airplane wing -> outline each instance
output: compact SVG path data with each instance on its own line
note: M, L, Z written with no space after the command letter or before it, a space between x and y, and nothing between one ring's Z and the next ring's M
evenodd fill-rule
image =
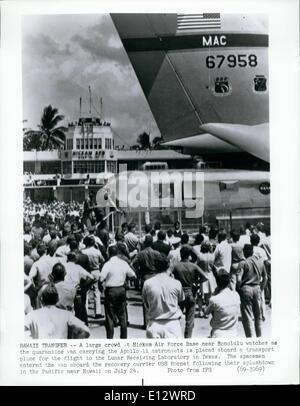
M265 123L253 126L236 124L214 123L209 123L201 126L202 130L235 147L241 150L249 153L265 161L270 162L269 143L269 124Z
M203 153L236 152L242 151L237 147L227 143L218 138L215 137L207 133L202 134L195 135L189 137L181 138L163 143L162 145L167 146L174 146L181 147L189 149L193 149L201 151Z

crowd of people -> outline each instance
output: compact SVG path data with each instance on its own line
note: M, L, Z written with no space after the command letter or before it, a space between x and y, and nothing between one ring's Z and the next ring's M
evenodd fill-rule
M127 338L129 322L127 308L128 289L136 290L142 299L143 325L147 338L189 338L193 336L195 317L203 318L202 324L210 322L210 337L233 337L237 335L238 320L240 316L246 337L261 337L266 305L271 306L271 269L270 234L265 232L263 222L254 226L247 223L244 229L227 231L213 226L200 226L197 235L181 230L180 222L175 222L174 227L164 231L159 223L145 225L143 235L138 235L135 223L123 223L114 235L109 232L103 212L87 198L83 206L77 203L52 202L47 204L35 204L29 198L24 201L24 273L25 335L31 338L86 338L90 336L89 320L105 319L106 338L113 338L116 327L120 326L120 338ZM102 312L104 302L104 316Z

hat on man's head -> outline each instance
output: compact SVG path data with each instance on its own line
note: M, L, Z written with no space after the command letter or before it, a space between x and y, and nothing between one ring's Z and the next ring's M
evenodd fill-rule
M181 239L182 238L173 236L169 238L169 241L171 245L176 245L180 243L181 241Z

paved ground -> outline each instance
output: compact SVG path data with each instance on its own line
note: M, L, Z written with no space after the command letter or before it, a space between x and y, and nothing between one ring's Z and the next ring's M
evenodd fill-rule
M128 338L146 338L145 331L142 327L143 322L142 309L142 303L140 294L134 290L127 291L128 303L127 307L130 324L128 328ZM195 319L195 324L193 332L193 338L202 337L208 337L210 332L209 319L204 319L197 317ZM106 333L104 323L104 318L99 320L94 320L91 316L89 319L89 327L91 331L91 338L106 338ZM266 306L266 319L263 325L263 336L271 336L271 310L269 306ZM245 337L243 327L240 319L239 318L238 329L239 337ZM118 326L115 330L115 338L119 338L120 330ZM102 314L104 314L104 307L102 303ZM92 314L91 309L88 313ZM184 327L184 318L182 321Z

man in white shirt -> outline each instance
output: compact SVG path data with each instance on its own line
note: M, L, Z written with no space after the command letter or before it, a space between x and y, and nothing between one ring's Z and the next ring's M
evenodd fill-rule
M259 245L265 244L264 243L267 237L265 232L264 231L264 223L260 222L256 225L256 226L258 237L259 235L260 241Z
M86 271L83 267L76 263L77 261L77 254L72 250L67 257L67 261L65 264L66 273L65 280L66 283L72 286L76 289L76 294L75 298L74 303L75 316L87 323L87 317L86 296L84 297L85 301L82 300L82 288L89 289L92 282L97 280L92 274ZM82 286L82 282L84 284L89 284L89 286Z
M98 282L100 278L100 268L104 260L104 259L99 249L95 248L95 240L93 236L87 236L85 239L86 248L81 251L84 254L88 256L89 262L89 266L91 273L95 278L95 282L92 288L94 299L95 306L94 307L95 314L95 318L99 318L103 317L101 313L101 293L99 289Z
M253 245L253 252L256 257L257 255L257 258L262 260L263 263L268 260L268 258L266 253L264 249L259 246L260 242L260 238L258 234L254 234L250 236L251 245Z
M260 246L261 242L261 240L259 234L252 234L250 238L251 243L253 247L253 254L259 261L266 270L269 269L270 263L268 259L268 256L265 250ZM265 315L266 311L265 306L265 292L263 289L261 293L262 298L261 307L262 315L262 319L265 320Z
M135 233L136 233L136 225L133 223L132 223L128 225L128 231L125 236L125 242L129 250L129 254L130 253L138 249L139 244L139 240Z
M37 245L37 252L40 257L37 261L33 263L29 273L29 277L33 282L37 293L45 282L48 282L48 278L52 270L53 266L56 262L59 262L57 258L51 257L50 255L46 255L46 246L43 242ZM37 305L38 307L38 302Z
M66 239L66 240L65 244L58 246L58 247L55 252L55 257L60 257L66 259L67 256L70 251L70 246L69 246L71 241L75 239L74 238L73 236L68 236Z
M180 242L181 242L181 238L177 237L173 237L171 240L171 244L173 248L169 253L168 255L168 259L170 262L170 268L171 272L173 270L175 265L181 261L180 251L181 247Z
M116 246L110 246L108 250L110 259L103 267L100 276L100 282L105 284L105 313L106 319L105 323L107 336L108 340L114 337L114 320L118 319L120 324L120 339L127 339L127 327L126 304L126 295L125 282L127 278L132 279L136 278L135 272L133 270L128 264L127 262L118 257L118 251Z
M44 288L41 296L42 308L37 310L32 311L25 316L25 332L26 338L37 339L68 339L66 338L80 339L87 338L90 334L89 330L82 321L77 318L69 311L57 308L56 305L59 299L59 296L57 290L54 285L50 284Z
M240 230L240 234L239 243L241 246L243 248L245 244L250 244L250 235L247 235L246 230L242 227Z
M230 245L228 244L227 237L225 230L219 232L218 236L218 240L219 244L217 245L215 250L214 253L214 265L217 269L222 267L229 273L230 271L232 259L232 249Z
M155 259L155 263L157 274L144 282L142 294L143 301L146 307L148 323L146 333L147 338L182 338L183 334L181 329L180 320L182 316L182 312L179 306L185 299L183 289L181 283L177 280L171 277L167 272L169 268L169 263L165 255L159 254Z
M229 288L230 276L226 269L220 268L216 279L218 287L214 294L210 299L208 306L205 311L205 315L213 314L210 323L212 328L210 336L214 338L225 337L237 337L237 332L238 318L240 306L240 298L237 292Z
M41 299L44 289L50 284L54 284L57 290L59 296L59 300L56 304L56 307L66 310L72 311L74 307L74 302L76 294L76 289L73 284L65 281L66 272L65 267L62 263L56 263L53 267L51 274L49 276L49 282L44 284L40 290L38 295L40 303L42 302Z
M86 280L91 279L91 280L95 280L95 278L92 274L88 272L81 266L77 264L76 265L77 258L76 253L71 251L68 255L67 258L67 263L66 261L65 266L66 272L65 281L70 284L75 288L77 289L79 286L82 279Z

